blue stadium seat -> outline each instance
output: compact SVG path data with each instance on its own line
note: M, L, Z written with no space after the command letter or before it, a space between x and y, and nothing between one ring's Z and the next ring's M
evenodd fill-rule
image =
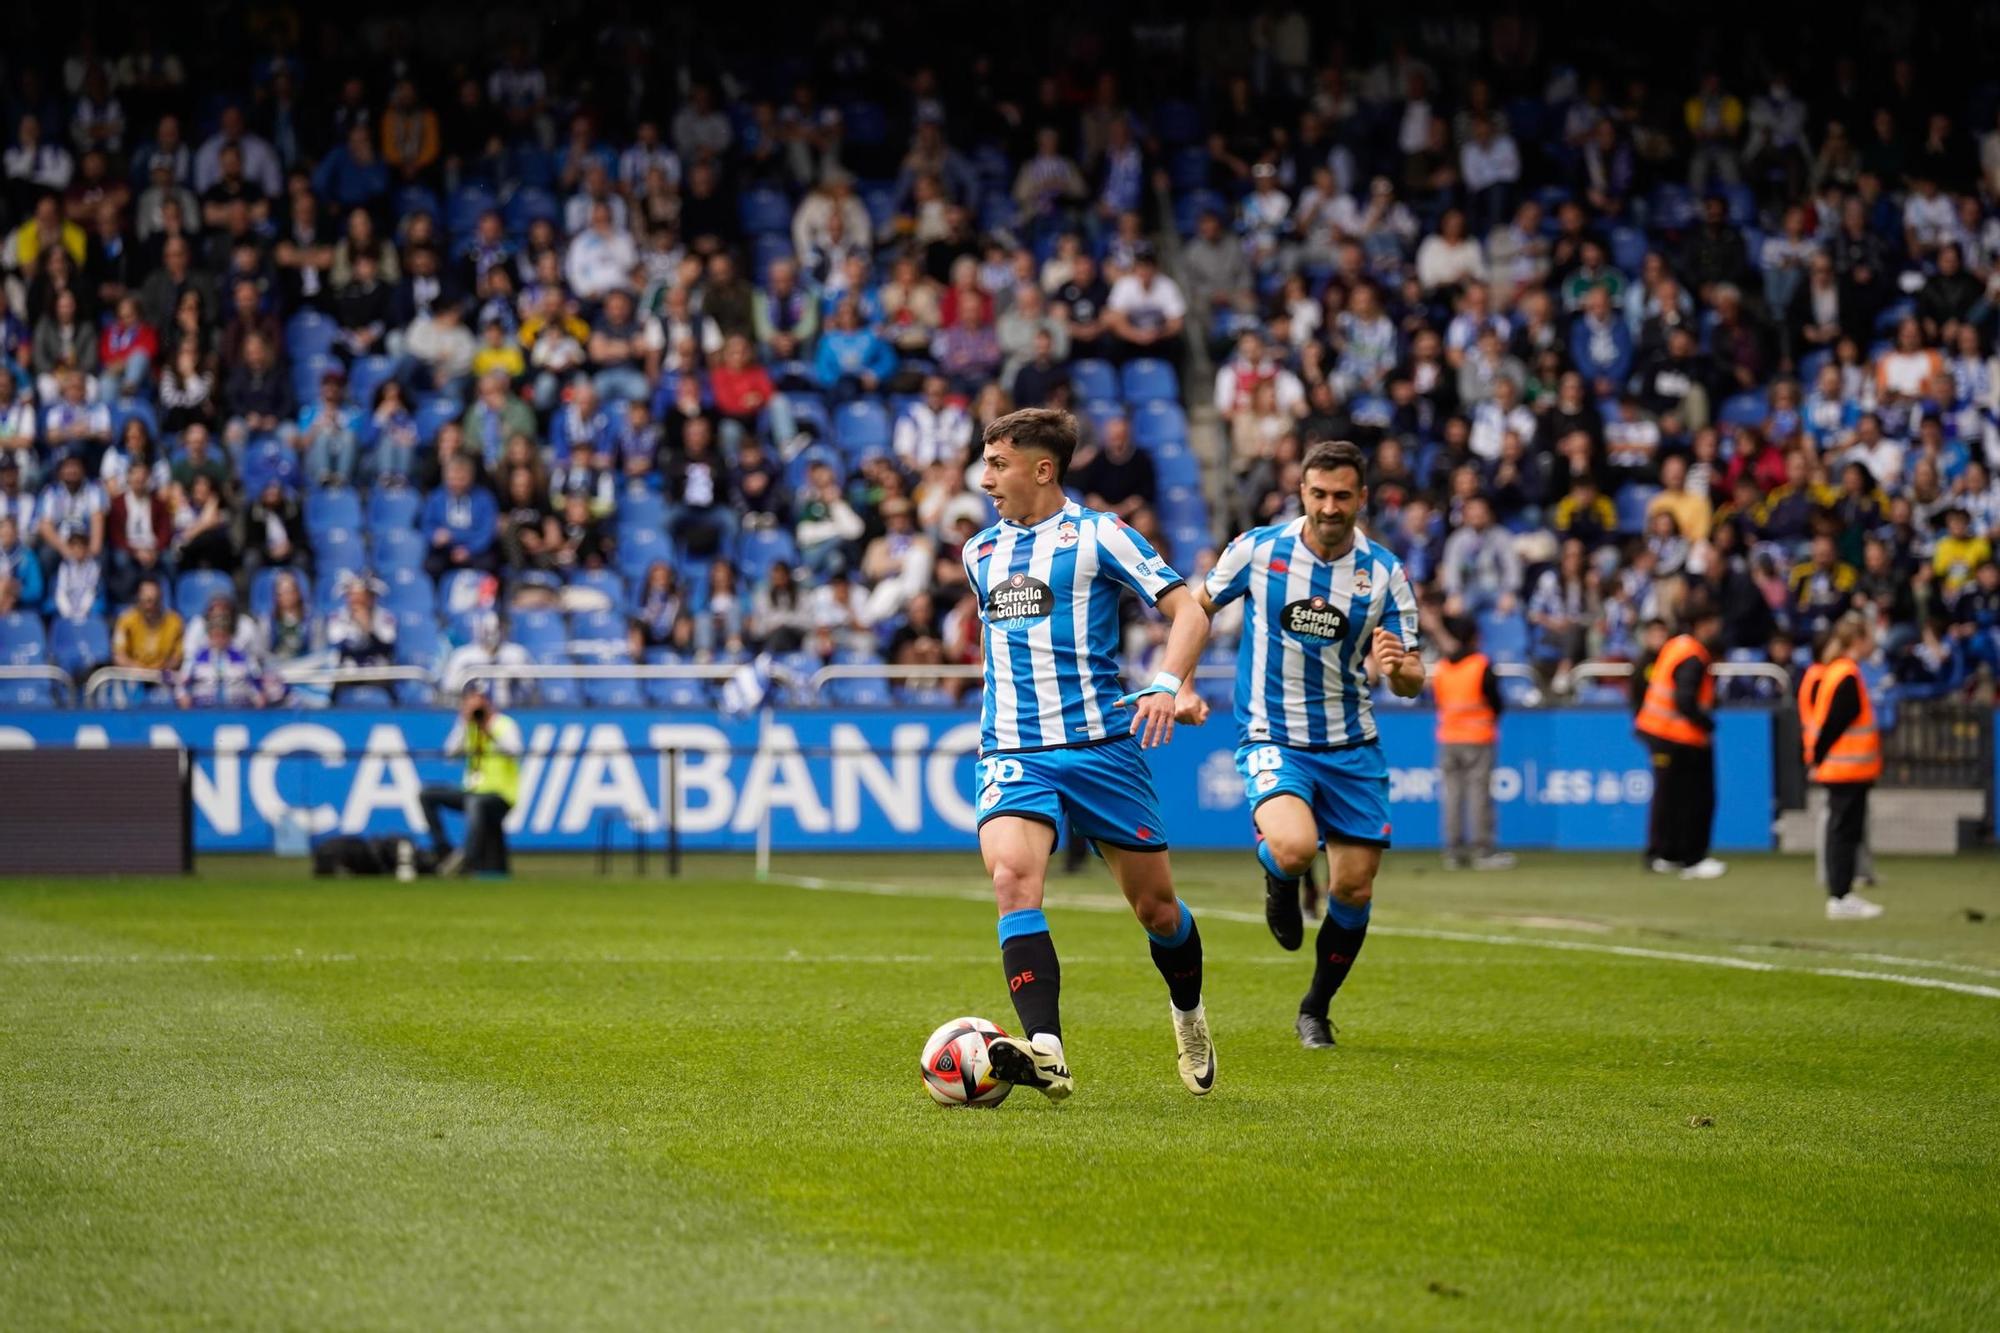
M895 701L887 683L876 678L839 678L827 681L821 694L828 704L846 707L887 707Z
M51 683L46 680L24 679L0 680L0 709L37 710L52 707L53 703Z
M781 233L763 233L754 237L752 243L752 256L755 279L761 286L767 278L771 265L781 259L790 259L795 257L788 235Z
M253 578L250 586L249 609L251 614L260 618L268 617L272 609L275 595L273 586L279 574L290 572L297 578L304 601L308 608L312 606L313 579L303 571L267 567L259 570Z
M524 235L536 220L557 221L561 216L561 207L557 199L549 190L535 186L524 186L515 190L508 199L502 211L505 227L510 234Z
M368 568L365 550L357 532L349 528L332 528L314 537L314 551L317 570L322 579L329 579L340 573L362 571Z
M498 200L493 190L478 184L466 184L453 191L449 198L445 222L447 230L454 235L466 235L474 230L481 215L498 207Z
M371 492L367 507L367 520L369 528L377 533L390 528L414 528L422 508L423 496L413 488L404 486L378 486Z
M291 317L285 327L285 353L293 364L327 354L333 348L339 328L333 320L314 310L305 310Z
M295 356L292 361L293 389L296 398L303 404L317 401L322 377L330 371L345 371L342 363L329 353L322 352L306 356Z
M45 662L48 656L47 633L39 616L31 612L15 611L0 617L0 661L10 665L33 665Z
M616 515L618 535L621 541L640 529L663 530L666 513L664 498L652 491L641 489L627 492L620 496Z
M298 493L304 480L298 454L274 437L246 445L242 463L245 494L257 495L273 480L290 493Z
M1099 359L1085 358L1070 362L1071 383L1074 399L1080 402L1116 402L1122 395L1117 371L1109 362Z
M568 581L571 587L592 589L602 592L609 600L615 614L622 615L629 605L626 580L616 571L607 569L594 570L582 569L571 573Z
M651 564L657 561L673 562L674 554L671 543L660 526L643 524L628 526L621 521L618 534L617 561L620 570L634 586L640 583Z
M398 626L395 659L397 664L434 669L440 664L443 653L443 647L436 623L427 613L417 612L405 613L390 606L397 618Z
M371 684L345 686L338 701L341 707L360 709L388 709L394 706L394 697L389 689L381 685Z
M108 627L102 619L93 617L80 622L58 618L52 624L49 637L49 652L54 664L66 672L81 685L91 670L110 661L111 654Z
M896 210L897 187L893 181L872 181L860 183L857 193L868 213L877 243L881 243L892 234Z
M1722 425L1739 426L1760 426L1768 418L1770 411L1768 395L1762 389L1732 395L1724 400L1718 413L1718 420Z
M823 462L830 466L838 477L844 477L846 472L846 462L837 449L829 445L815 444L799 452L786 464L786 484L795 493L807 483L810 469L814 464Z
M572 653L622 650L627 642L625 616L618 610L581 612L569 617L568 642Z
M1212 161L1205 146L1191 143L1174 151L1169 161L1170 182L1177 193L1186 193L1201 190L1206 186Z
M979 229L984 232L1009 230L1016 224L1018 213L1015 202L1010 196L999 192L990 192L981 198L979 209Z
M1916 314L1916 305L1913 300L1905 299L1893 302L1882 309L1875 318L1873 330L1877 337L1891 337L1900 323Z
M1529 647L1526 619L1518 613L1504 616L1490 613L1479 617L1482 650L1495 662L1510 663L1525 663Z
M1622 226L1612 228L1610 235L1610 255L1614 265L1629 274L1638 274L1650 247L1645 234L1637 228Z
M1160 102L1154 113L1154 121L1159 137L1168 145L1194 144L1204 136L1204 117L1199 107L1193 102L1177 99Z
M370 356L357 359L349 370L348 399L371 413L379 387L393 377L396 366L395 361L386 356Z
M510 638L539 660L551 653L561 653L567 640L567 631L560 614L551 610L534 609L517 612L512 617Z
M135 419L143 421L149 435L157 439L160 433L157 413L152 403L143 399L121 398L110 406L112 439L122 441L127 423Z
M842 406L834 416L834 438L848 458L857 458L867 450L888 448L891 437L891 422L884 405L871 399L858 399Z
M395 209L398 220L407 219L421 214L442 221L443 211L437 195L426 187L419 185L409 185L398 190L395 196Z
M746 580L763 581L772 566L778 563L795 564L798 559L798 553L792 533L785 529L764 528L743 533L738 542L737 569Z
M754 187L743 194L739 207L741 224L746 232L752 235L769 234L790 234L792 206L783 192L769 187Z
M1124 405L1114 398L1084 400L1079 410L1082 416L1087 419L1093 429L1101 435L1109 421L1118 418L1123 418L1127 415Z
M1127 363L1122 370L1123 396L1127 402L1136 404L1154 401L1179 401L1180 391L1177 375L1169 361L1153 358L1140 358Z
M415 418L420 440L426 445L434 443L443 426L460 418L464 410L451 398L440 395L425 400L417 408Z
M332 529L358 530L362 525L362 509L358 494L349 487L329 487L309 493L305 499L304 512L306 527L317 543L321 535Z
M1644 533L1646 509L1651 500L1659 491L1660 487L1639 483L1629 483L1619 488L1614 498L1618 534L1622 536L1634 536Z
M1134 414L1132 427L1133 439L1141 448L1150 448L1163 443L1187 444L1188 430L1185 414L1177 404L1164 401L1153 401L1143 405Z
M383 605L400 619L411 616L420 616L429 619L435 616L437 608L435 587L421 565L401 565L379 571L388 591L383 598Z
M218 596L235 602L235 584L227 574L211 570L196 570L181 574L176 581L173 594L174 603L185 619L191 620L204 614L211 601Z
M1200 465L1198 459L1183 445L1170 442L1155 447L1152 452L1157 481L1163 486L1177 486L1198 487L1200 482Z
M327 616L339 610L344 601L344 584L351 571L329 569L322 564L321 569L323 576L314 593L315 599L311 604L316 615Z
M846 103L842 108L842 128L845 141L861 148L875 148L887 143L890 130L888 114L882 105L873 101L855 100Z
M645 707L645 694L640 682L629 678L589 679L582 683L586 700L594 707L636 709ZM631 665L629 654L623 651L599 655L592 660L598 665Z

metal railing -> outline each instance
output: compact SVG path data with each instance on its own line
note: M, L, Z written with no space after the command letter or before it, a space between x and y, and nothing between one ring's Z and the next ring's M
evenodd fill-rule
M52 685L60 687L70 704L74 704L77 693L74 681L68 673L57 667L45 664L24 664L20 665L0 665L0 681L44 681Z
M424 668L413 666L361 666L329 667L322 665L282 666L275 674L288 685L328 688L350 685L417 683L427 685L433 683L434 674ZM150 669L108 666L98 668L90 674L82 692L84 706L93 706L105 692L120 686L171 686L174 682L174 673Z
M1895 726L1883 734L1883 786L1924 789L1964 789L1985 787L1994 772L1995 714L1991 707L1941 699L1906 702L1897 708Z
M738 676L743 666L734 663L668 664L582 662L555 664L486 664L464 667L453 673L458 682L501 681L530 685L548 681L689 681L720 683ZM821 667L807 677L775 663L770 672L773 682L821 702L828 684L849 680L971 682L983 679L984 668L969 664L838 664ZM289 685L334 689L342 686L414 684L443 688L439 674L416 666L334 667L315 665L282 668L277 674ZM1527 682L1531 688L1523 703L1529 707L1570 702L1577 684L1628 680L1635 668L1624 662L1588 662L1571 669L1567 692L1546 687L1532 667L1515 663L1495 663L1493 669L1503 679ZM171 675L136 668L102 667L91 673L81 693L84 706L96 706L114 687L171 685ZM1711 669L1720 680L1764 680L1774 684L1783 700L1792 698L1792 681L1783 668L1767 663L1716 663ZM74 700L76 690L69 676L56 667L0 667L0 679L38 679L61 685ZM1238 668L1232 663L1205 662L1195 669L1197 680L1233 679Z

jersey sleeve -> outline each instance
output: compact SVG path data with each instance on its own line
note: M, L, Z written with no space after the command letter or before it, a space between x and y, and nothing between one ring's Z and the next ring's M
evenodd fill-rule
M1149 605L1156 604L1160 597L1185 582L1137 531L1109 517L1102 517L1096 522L1100 568L1113 579L1137 592Z
M1251 574L1255 545L1249 534L1241 534L1228 544L1205 580L1204 590L1212 605L1218 609L1246 595L1250 591Z
M1399 561L1391 564L1387 575L1387 601L1385 605L1385 617L1392 614L1397 617L1397 623L1393 627L1399 634L1406 650L1415 651L1419 646L1418 624L1419 620L1418 607L1414 591L1403 567Z

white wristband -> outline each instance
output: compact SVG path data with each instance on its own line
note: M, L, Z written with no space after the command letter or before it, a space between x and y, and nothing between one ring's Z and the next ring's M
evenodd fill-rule
M1157 688L1162 687L1171 693L1177 693L1182 684L1181 679L1169 672L1159 671L1152 682L1152 686Z

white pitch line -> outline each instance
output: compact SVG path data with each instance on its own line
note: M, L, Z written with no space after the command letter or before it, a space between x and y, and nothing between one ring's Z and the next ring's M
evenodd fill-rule
M1798 966L1741 958L1584 941L1397 926L1372 926L1371 931L1390 936L1508 947L1522 947L1615 956L1768 973L1788 973L1882 982L2000 1000L2000 987L1932 978L1836 967ZM900 886L821 879L816 877L770 874L767 881L815 891L856 892L885 896L984 900L987 895L968 892L913 889ZM1123 902L1106 898L1048 897L1048 905L1085 910L1114 912L1128 910ZM1251 924L1265 924L1262 915L1226 909L1201 908L1202 916ZM1929 966L1933 964L1908 960L1911 966Z

